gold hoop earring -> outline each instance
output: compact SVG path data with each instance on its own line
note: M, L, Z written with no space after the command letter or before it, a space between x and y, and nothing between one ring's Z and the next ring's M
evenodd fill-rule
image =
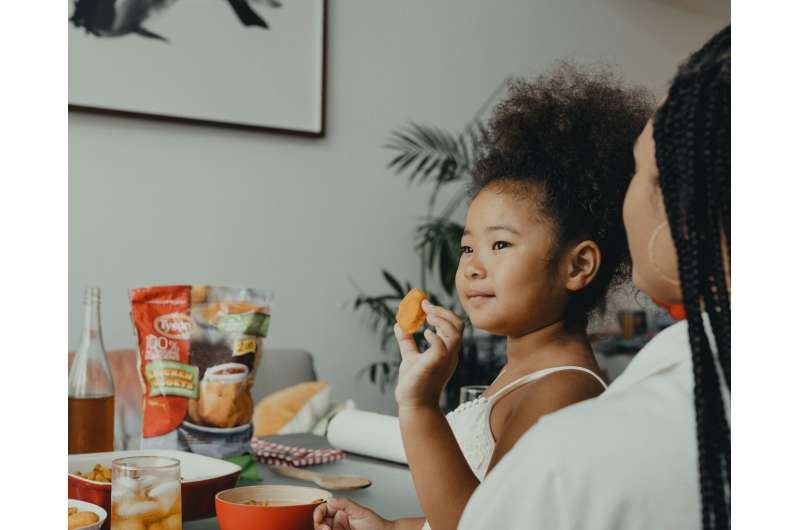
M666 220L656 227L650 237L648 248L649 260L653 267L662 279L673 285L680 285L679 280L671 278L665 274L654 258L656 239L663 229L668 226L668 222Z

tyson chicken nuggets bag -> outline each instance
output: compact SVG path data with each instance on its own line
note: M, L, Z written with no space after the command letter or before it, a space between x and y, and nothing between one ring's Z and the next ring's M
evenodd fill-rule
M273 296L270 291L256 289L181 285L139 288L130 290L132 320L137 334L139 371L143 392L143 448L165 448L187 450L218 457L240 454L247 448L252 434L251 422L254 406L250 391L254 382L269 326Z

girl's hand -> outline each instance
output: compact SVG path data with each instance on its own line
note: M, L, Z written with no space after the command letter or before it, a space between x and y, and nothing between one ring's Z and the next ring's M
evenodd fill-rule
M458 351L464 328L464 322L451 311L432 304L426 300L421 305L427 316L427 322L436 329L435 334L430 328L425 330L424 335L430 346L425 352L420 353L412 337L404 332L398 324L394 326L395 335L399 345L402 359L399 369L398 383L394 394L399 406L431 406L438 407L439 397L445 385L452 375L458 363Z
M315 509L313 514L314 530L393 530L394 524L390 521L384 519L374 512L348 499L340 498L331 498L325 503L318 505Z

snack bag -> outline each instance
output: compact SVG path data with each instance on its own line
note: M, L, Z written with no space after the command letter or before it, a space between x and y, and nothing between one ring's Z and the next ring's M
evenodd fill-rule
M139 373L143 391L143 448L166 448L188 450L216 456L225 456L236 451L250 440L252 432L253 401L250 393L260 361L269 326L273 296L270 291L255 289L180 285L132 289L130 293L132 318L138 341Z

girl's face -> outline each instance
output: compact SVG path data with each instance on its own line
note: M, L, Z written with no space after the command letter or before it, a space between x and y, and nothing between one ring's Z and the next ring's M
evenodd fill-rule
M553 240L551 223L537 218L536 209L530 200L518 198L490 186L480 192L469 207L462 242L462 254L456 276L456 286L460 301L475 326L495 334L514 337L523 335L559 320L570 292L558 281L558 272L551 265Z
M634 146L636 170L628 189L623 206L623 218L632 260L633 283L641 290L656 300L672 304L681 303L681 293L678 270L677 254L671 235L663 200L658 182L658 171L655 154L655 143L653 137L653 123L650 119Z

